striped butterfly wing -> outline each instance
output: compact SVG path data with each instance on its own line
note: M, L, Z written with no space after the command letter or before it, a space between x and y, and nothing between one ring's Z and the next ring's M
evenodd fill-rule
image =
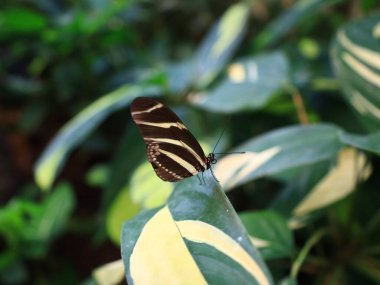
M148 159L152 165L157 175L164 181L178 181L191 176L196 175L199 171L203 171L208 168L206 161L208 161L201 147L197 141L174 112L172 111L162 103L154 99L139 97L134 100L131 105L131 111L132 117L139 129L147 146L146 150Z

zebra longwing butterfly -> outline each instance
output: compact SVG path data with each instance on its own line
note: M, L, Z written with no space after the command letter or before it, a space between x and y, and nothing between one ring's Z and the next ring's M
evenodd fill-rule
M199 143L186 127L176 114L161 102L150 98L138 97L131 103L131 114L134 121L138 127L146 144L146 149L148 160L152 165L158 177L165 181L175 182L194 175L209 169L216 161L215 156L213 152L206 157Z

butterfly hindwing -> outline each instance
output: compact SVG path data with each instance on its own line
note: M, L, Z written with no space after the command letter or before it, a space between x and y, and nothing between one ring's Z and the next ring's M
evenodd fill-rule
M131 114L141 133L147 146L147 156L158 176L165 181L177 181L196 174L200 171L207 169L206 158L202 148L177 115L162 103L154 99L140 97L134 100L131 106Z

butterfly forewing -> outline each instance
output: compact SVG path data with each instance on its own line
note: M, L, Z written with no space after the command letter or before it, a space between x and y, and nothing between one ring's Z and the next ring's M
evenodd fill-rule
M133 101L131 107L131 114L141 133L147 146L147 156L158 176L165 181L177 181L196 174L208 168L206 156L198 142L185 126L178 116L162 103L153 99L140 97Z

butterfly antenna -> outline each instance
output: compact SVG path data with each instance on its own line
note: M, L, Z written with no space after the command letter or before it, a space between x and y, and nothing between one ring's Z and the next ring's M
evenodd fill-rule
M216 177L211 167L210 166L211 173L213 177L216 182L220 182L219 181Z
M217 146L220 141L220 140L222 137L224 133L225 129L226 128L224 128L221 133L221 134L218 139L216 144L215 145L213 150L212 152L213 154Z
M222 154L222 155L229 154L243 154L247 152L243 151L241 152L232 152L218 153L213 153L215 154L219 154L217 155Z

